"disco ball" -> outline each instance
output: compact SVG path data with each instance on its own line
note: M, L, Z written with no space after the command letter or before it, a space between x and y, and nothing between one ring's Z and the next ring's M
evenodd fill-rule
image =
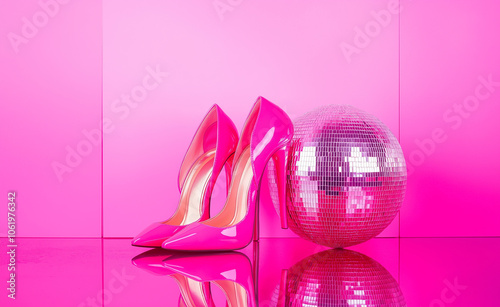
M300 117L294 121L294 137L288 148L287 163L287 186L288 196L287 203L289 228L301 237L319 244L335 248L351 246L365 241L377 235L387 227L398 213L404 198L407 177L406 166L402 150L397 140L387 127L375 117L351 106L340 105L332 105L319 108ZM277 210L279 211L273 166L271 162L268 168L271 197Z
M348 250L333 249L321 252L308 257L297 263L287 271L286 280L282 280L281 285L283 285L274 305L279 306L330 306L334 307L355 306L376 307L380 306L395 307L406 306L406 302L398 284L389 272L379 263L363 254Z

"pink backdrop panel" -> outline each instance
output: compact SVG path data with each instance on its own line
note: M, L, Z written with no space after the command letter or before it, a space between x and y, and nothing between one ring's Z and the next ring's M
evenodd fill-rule
M409 169L407 197L401 212L401 236L499 236L500 194L498 173L500 169L500 122L497 118L500 112L500 38L495 31L500 28L498 16L500 4L495 0L483 1L462 0L452 2L441 0L430 2L402 1L403 11L401 15L401 139Z
M3 277L5 277L4 285L9 285L5 282L10 273L16 273L16 282L15 287L16 291L15 300L7 297L8 290L4 288L0 297L0 306L101 306L102 298L102 262L101 239L80 239L30 238L21 238L17 239L15 271L7 271L10 256L6 253L7 249L8 239L3 237L0 242L3 248L0 257L0 264L4 269Z
M63 5L55 1L1 1L0 20L0 108L0 170L1 174L0 189L2 197L7 197L7 192L12 190L17 193L18 236L46 237L59 236L101 236L101 222L101 149L97 131L101 116L101 56L102 44L101 1L73 1ZM1 227L2 236L6 228Z
M109 128L104 135L104 235L109 237L120 236L133 236L150 223L166 219L175 211L179 195L176 182L179 165L199 122L214 102L218 103L240 129L255 99L261 95L281 106L293 119L308 111L325 104L350 104L377 115L398 137L398 15L395 9L397 2L349 1L316 2L262 1L241 2L223 10L216 9L211 1L185 1L181 3L153 0L139 2L111 0L103 2L104 44L104 86L103 113ZM292 232L280 230L277 216L268 196L264 195L264 205L261 211L261 236L293 236ZM399 223L397 219L382 235L397 236ZM154 77L156 82L150 89L144 89L142 81Z

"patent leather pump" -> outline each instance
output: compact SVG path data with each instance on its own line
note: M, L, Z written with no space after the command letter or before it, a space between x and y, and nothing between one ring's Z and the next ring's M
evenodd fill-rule
M229 307L253 307L257 306L256 302L255 283L255 278L251 263L245 255L238 252L228 252L224 253L214 253L186 254L180 257L176 256L168 258L164 260L164 266L172 270L199 282L210 282L216 285L223 290Z
M232 180L225 205L219 214L212 218L201 222L190 224L163 242L162 247L167 249L193 251L234 250L244 248L253 240L258 240L259 236L258 213L259 189L263 173L269 160L273 158L276 165L282 227L286 229L286 183L285 150L293 135L293 126L291 121L284 111L263 97L259 97L253 107L246 121L235 153L232 174Z
M227 172L226 182L228 186L230 181L232 160L238 141L238 134L233 122L218 106L214 105L203 120L194 136L181 165L178 178L178 186L181 194L179 203L176 211L171 218L165 221L154 223L145 229L132 240L132 245L150 247L160 247L163 242L171 236L190 224L208 219L210 214L210 199L217 177L225 165Z

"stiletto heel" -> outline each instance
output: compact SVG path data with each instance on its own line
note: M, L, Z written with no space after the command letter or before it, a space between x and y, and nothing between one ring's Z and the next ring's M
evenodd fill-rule
M286 307L287 305L286 299L287 287L287 277L288 271L287 269L283 269L281 273L281 277L279 293L277 305L277 307Z
M257 203L255 207L255 212L254 227L253 240L254 242L258 242L260 238L260 222L259 224L260 218L260 195L258 195L257 198Z
M253 272L254 288L255 298L258 303L259 295L258 283L259 279L259 271L260 263L259 261L260 257L260 253L259 242L254 242L253 245L253 262L252 260L253 266Z
M286 204L287 199L286 196L286 186L287 182L286 173L286 147L280 149L273 155L273 159L275 166L277 174L277 181L279 201L280 214L280 218L281 224L282 229L288 229L287 219L288 215Z
M206 115L194 136L181 165L178 180L178 187L181 194L177 209L171 218L165 221L151 224L132 240L132 245L150 247L160 247L165 240L191 223L207 220L210 216L210 198L217 178L223 167L227 168L232 166L233 157L238 141L238 134L233 122L229 118L218 106L214 105ZM230 174L226 179L228 191L231 178Z
M280 177L282 189L280 194L285 194L283 183L286 184L286 178L284 174L285 166L284 152L282 149L286 147L293 135L293 126L291 121L284 111L264 98L259 96L246 120L234 157L234 164L232 172L232 181L225 206L218 215L207 220L189 225L163 242L162 247L168 249L193 251L194 250L231 250L244 248L253 240L258 240L259 233L258 220L258 199L263 173L269 160L277 153L277 167L281 173ZM286 202L285 196L281 195L281 202Z

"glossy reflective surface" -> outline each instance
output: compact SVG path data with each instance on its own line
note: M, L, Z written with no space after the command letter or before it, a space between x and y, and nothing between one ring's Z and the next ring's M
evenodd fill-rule
M220 254L185 254L130 246L130 239L19 239L16 254L16 276L17 297L15 301L8 299L5 290L0 298L0 306L193 306L226 306L228 300L237 306L449 306L498 306L497 290L499 285L500 267L498 256L500 252L500 238L448 239L374 239L346 250L331 250L301 239L263 239L241 251ZM0 256L3 279L7 280L7 257L4 249ZM0 242L5 248L7 239L1 238ZM255 292L255 301L247 300Z

